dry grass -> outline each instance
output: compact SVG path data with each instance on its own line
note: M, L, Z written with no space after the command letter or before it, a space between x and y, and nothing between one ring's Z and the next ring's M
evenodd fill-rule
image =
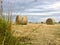
M31 44L29 45L60 45L60 30L59 32L60 28L60 24L52 25L40 24L29 24L27 25L12 25L12 27L13 35L17 37L28 37L33 40L30 40L30 42ZM29 41L24 41L27 42Z

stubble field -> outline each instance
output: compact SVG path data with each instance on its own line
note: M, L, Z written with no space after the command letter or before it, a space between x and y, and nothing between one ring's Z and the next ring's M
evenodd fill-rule
M18 41L23 44L23 43L29 45L60 45L60 24L51 25L43 24L29 24L25 25L12 25L12 32L13 36L17 37L19 40Z

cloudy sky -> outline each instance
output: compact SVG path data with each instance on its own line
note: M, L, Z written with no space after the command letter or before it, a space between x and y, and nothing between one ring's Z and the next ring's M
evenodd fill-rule
M59 18L60 20L60 0L4 0L3 3L3 10L5 15L8 11L12 11L12 14L15 15L21 15L19 14L23 15L27 15L29 17L29 21L34 21L35 22L36 21L40 22L38 21L44 21L48 18L53 18L58 21L60 21ZM31 18L32 18L32 19L31 20ZM35 20L33 20L33 19L34 19Z

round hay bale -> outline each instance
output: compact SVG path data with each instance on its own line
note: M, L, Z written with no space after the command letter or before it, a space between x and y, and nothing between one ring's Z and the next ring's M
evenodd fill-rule
M16 19L16 24L26 25L28 21L27 16L17 16Z
M52 25L55 24L55 20L50 18L49 17L46 21L46 24Z
M22 16L16 16L16 24L21 24L22 22Z
M28 20L27 16L23 16L22 19L22 25L26 25L28 21Z

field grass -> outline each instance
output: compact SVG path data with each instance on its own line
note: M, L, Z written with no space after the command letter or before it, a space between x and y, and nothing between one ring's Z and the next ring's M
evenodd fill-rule
M0 19L0 45L60 45L60 24L51 25L43 24L37 24L39 23L35 24L33 23L32 25L32 23L25 25L20 25L12 24L11 22L4 19Z
M11 31L11 23L10 19L8 20L7 18L7 20L4 18L0 18L0 45L15 45L16 38L12 36Z
M60 45L60 24L51 25L43 24L30 24L26 25L12 25L12 32L13 36L17 37L18 38L18 42L22 45L24 44L25 45Z

